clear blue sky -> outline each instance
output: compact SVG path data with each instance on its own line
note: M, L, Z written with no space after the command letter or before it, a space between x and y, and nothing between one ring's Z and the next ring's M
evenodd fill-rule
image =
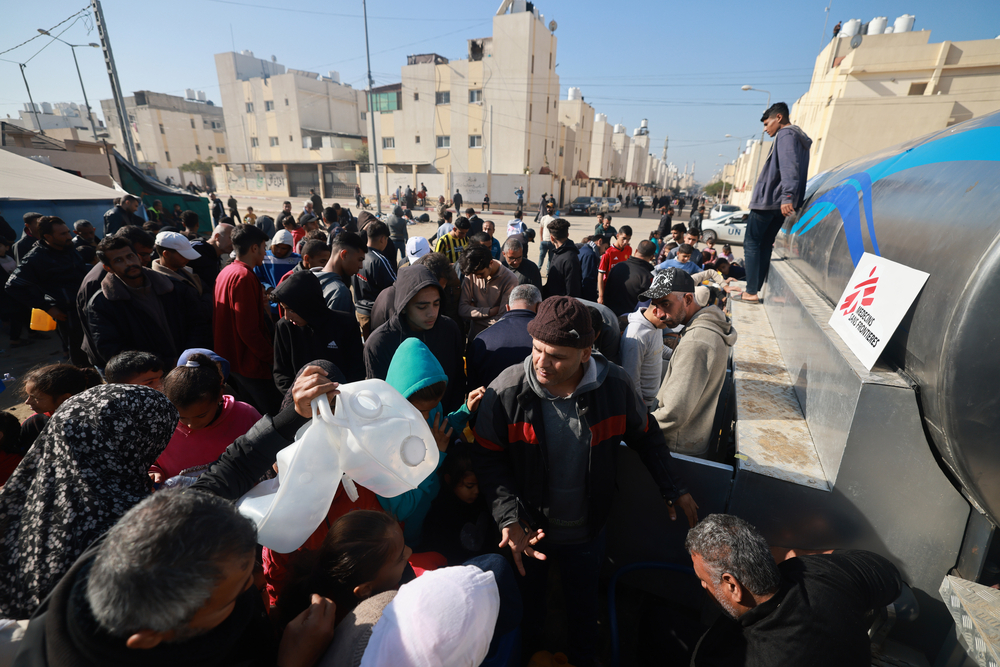
M825 37L823 32L828 0L800 0L765 4L745 1L608 3L591 0L541 0L537 5L547 21L557 20L558 59L563 99L569 86L580 87L586 100L613 123L624 122L630 133L642 118L648 118L654 155L660 156L665 136L671 138L668 159L681 167L696 161L698 179L704 184L720 163L734 159L738 143L723 136L746 137L760 133L759 117L767 98L764 94L739 90L745 84L772 91L772 101L794 102L808 87L815 58L838 20L887 16L890 22L905 12L916 16L915 30L932 30L931 42L991 39L1000 34L1000 1L968 0L958 3L923 0L869 2L833 0ZM274 56L286 67L322 72L339 70L343 81L360 88L365 86L365 48L360 0L329 2L298 0L177 0L158 4L147 0L105 0L103 6L125 96L141 89L183 95L186 88L200 89L219 102L214 53L250 48L259 58ZM467 57L466 39L487 36L499 1L440 0L430 3L395 0L368 1L373 76L377 85L397 82L407 54L433 52L455 59ZM52 42L42 36L0 58L27 63L26 74L35 102L83 102L69 47ZM0 52L13 47L86 7L86 0L46 0L35 3L7 3L0 32ZM100 111L100 100L112 97L100 49L76 49L91 106ZM17 64L0 61L0 118L17 115L27 97ZM83 44L98 40L90 12L55 29L67 42Z

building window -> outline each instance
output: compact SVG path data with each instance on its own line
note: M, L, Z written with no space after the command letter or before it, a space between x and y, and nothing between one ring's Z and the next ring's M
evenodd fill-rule
M139 143L136 143L135 146L137 152L141 152L142 151L141 146Z
M441 105L450 104L450 91L435 92L435 101L436 105Z
M469 103L482 103L482 89L475 89L473 90L469 90Z
M159 124L159 128L160 134L165 134L165 130L163 124Z
M529 122L533 121L532 120L533 114L533 104L529 104Z
M926 81L921 83L911 83L909 88L908 95L911 96L920 96L924 95L928 84Z
M246 103L245 104L247 113L253 113L254 109L253 104L252 102L248 102Z
M200 147L199 145L195 145L195 147L196 155L200 155Z
M550 51L549 56L549 65L550 71L552 68L552 54Z
M402 108L401 101L401 92L398 91L383 93L375 93L370 96L372 111L377 111L383 113L395 111Z
M292 143L294 142L293 135L289 135L289 142Z
M190 120L191 126L192 129L196 129L195 121L192 117Z
M414 92L413 97L414 101L419 101L419 94L418 92Z
M531 74L535 73L534 72L534 62L535 60L534 55L532 55L531 60Z
M527 152L527 164L530 165L531 159L530 153L530 149L528 149Z
M564 156L564 147L562 146L560 146L559 151L559 156L562 157Z
M361 120L364 121L366 120L366 116L367 116L366 112L361 112Z
M250 141L251 147L258 147L259 145L258 138L256 137L251 137Z
M482 148L482 135L469 135L469 148Z
M165 151L165 158L168 163L171 161L169 151Z
M420 137L418 134L415 138L415 142L416 144L420 144Z
M450 136L446 136L438 135L437 138L437 148L450 148Z
M395 148L394 137L383 137L382 142L382 148L385 149Z
M275 147L279 145L278 138L276 137L269 137L269 144L271 147Z
M284 100L285 106L289 106L289 100L288 98L284 98Z
M265 111L273 111L274 109L274 102L272 101L265 101Z
M217 154L225 154L226 152L225 148L221 147L217 147L216 150Z

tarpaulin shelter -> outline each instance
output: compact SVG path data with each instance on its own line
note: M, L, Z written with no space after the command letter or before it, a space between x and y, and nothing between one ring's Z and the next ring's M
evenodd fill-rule
M182 210L193 210L199 215L199 231L208 234L212 233L212 220L207 199L177 187L170 186L145 174L115 151L114 155L121 180L121 186L129 193L141 198L147 209L152 207L154 200L160 200L165 211L172 212L175 204L180 204Z

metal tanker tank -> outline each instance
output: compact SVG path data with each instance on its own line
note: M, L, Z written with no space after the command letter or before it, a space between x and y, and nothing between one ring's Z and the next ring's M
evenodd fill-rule
M881 359L916 381L926 433L969 499L996 524L1000 519L1000 322L1000 145L1000 111L853 161L810 179L800 216L788 220L778 240L778 252L831 303L837 303L862 252L870 252L928 273L931 277Z

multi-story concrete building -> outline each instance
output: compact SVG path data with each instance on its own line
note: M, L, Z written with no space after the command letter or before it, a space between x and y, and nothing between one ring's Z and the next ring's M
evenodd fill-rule
M73 103L51 103L43 102L39 104L24 103L24 110L19 111L19 119L16 124L24 128L37 132L42 130L48 135L60 140L85 141L105 140L108 136L104 123L94 115L88 113L84 106ZM98 133L95 139L93 130Z
M800 126L813 141L809 172L811 176L865 154L909 140L1000 108L1000 40L929 43L930 31L911 32L912 17L901 17L895 23L896 31L886 34L887 20L878 16L867 25L867 34L858 34L859 25L848 21L838 38L831 41L817 57L810 87L791 109L791 120Z
M648 121L643 119L639 127L634 130L631 142L628 148L627 159L624 179L627 183L640 184L647 183L646 176L646 164L649 158L650 140L648 132Z
M558 121L565 130L565 141L559 145L558 167L556 173L565 178L573 180L584 180L590 178L590 163L594 139L595 111L584 99L579 88L570 88L566 100L559 103Z
M590 166L589 177L596 179L617 179L620 162L620 154L614 150L612 145L613 127L608 123L606 114L599 113L595 115L593 134L593 140L591 146Z
M342 83L337 71L321 77L318 73L286 68L273 60L256 59L251 51L216 53L215 60L230 145L230 162L242 164L313 162L352 162L366 141L364 92Z
M138 91L124 100L140 166L154 171L157 177L164 182L169 177L176 185L199 179L196 175L181 172L182 165L199 160L206 162L225 163L228 159L223 109L206 100L204 93L189 90L187 98L148 91ZM114 99L101 100L102 111L107 121L111 141L118 146L125 146Z
M410 56L402 70L401 85L374 90L372 104L377 113L373 141L380 151L379 161L396 173L416 169L423 174L458 173L537 174L556 170L558 154L559 78L555 72L557 39L537 10L531 11L523 0L516 0L505 4L493 19L492 37L468 40L468 59L450 60L436 54Z

